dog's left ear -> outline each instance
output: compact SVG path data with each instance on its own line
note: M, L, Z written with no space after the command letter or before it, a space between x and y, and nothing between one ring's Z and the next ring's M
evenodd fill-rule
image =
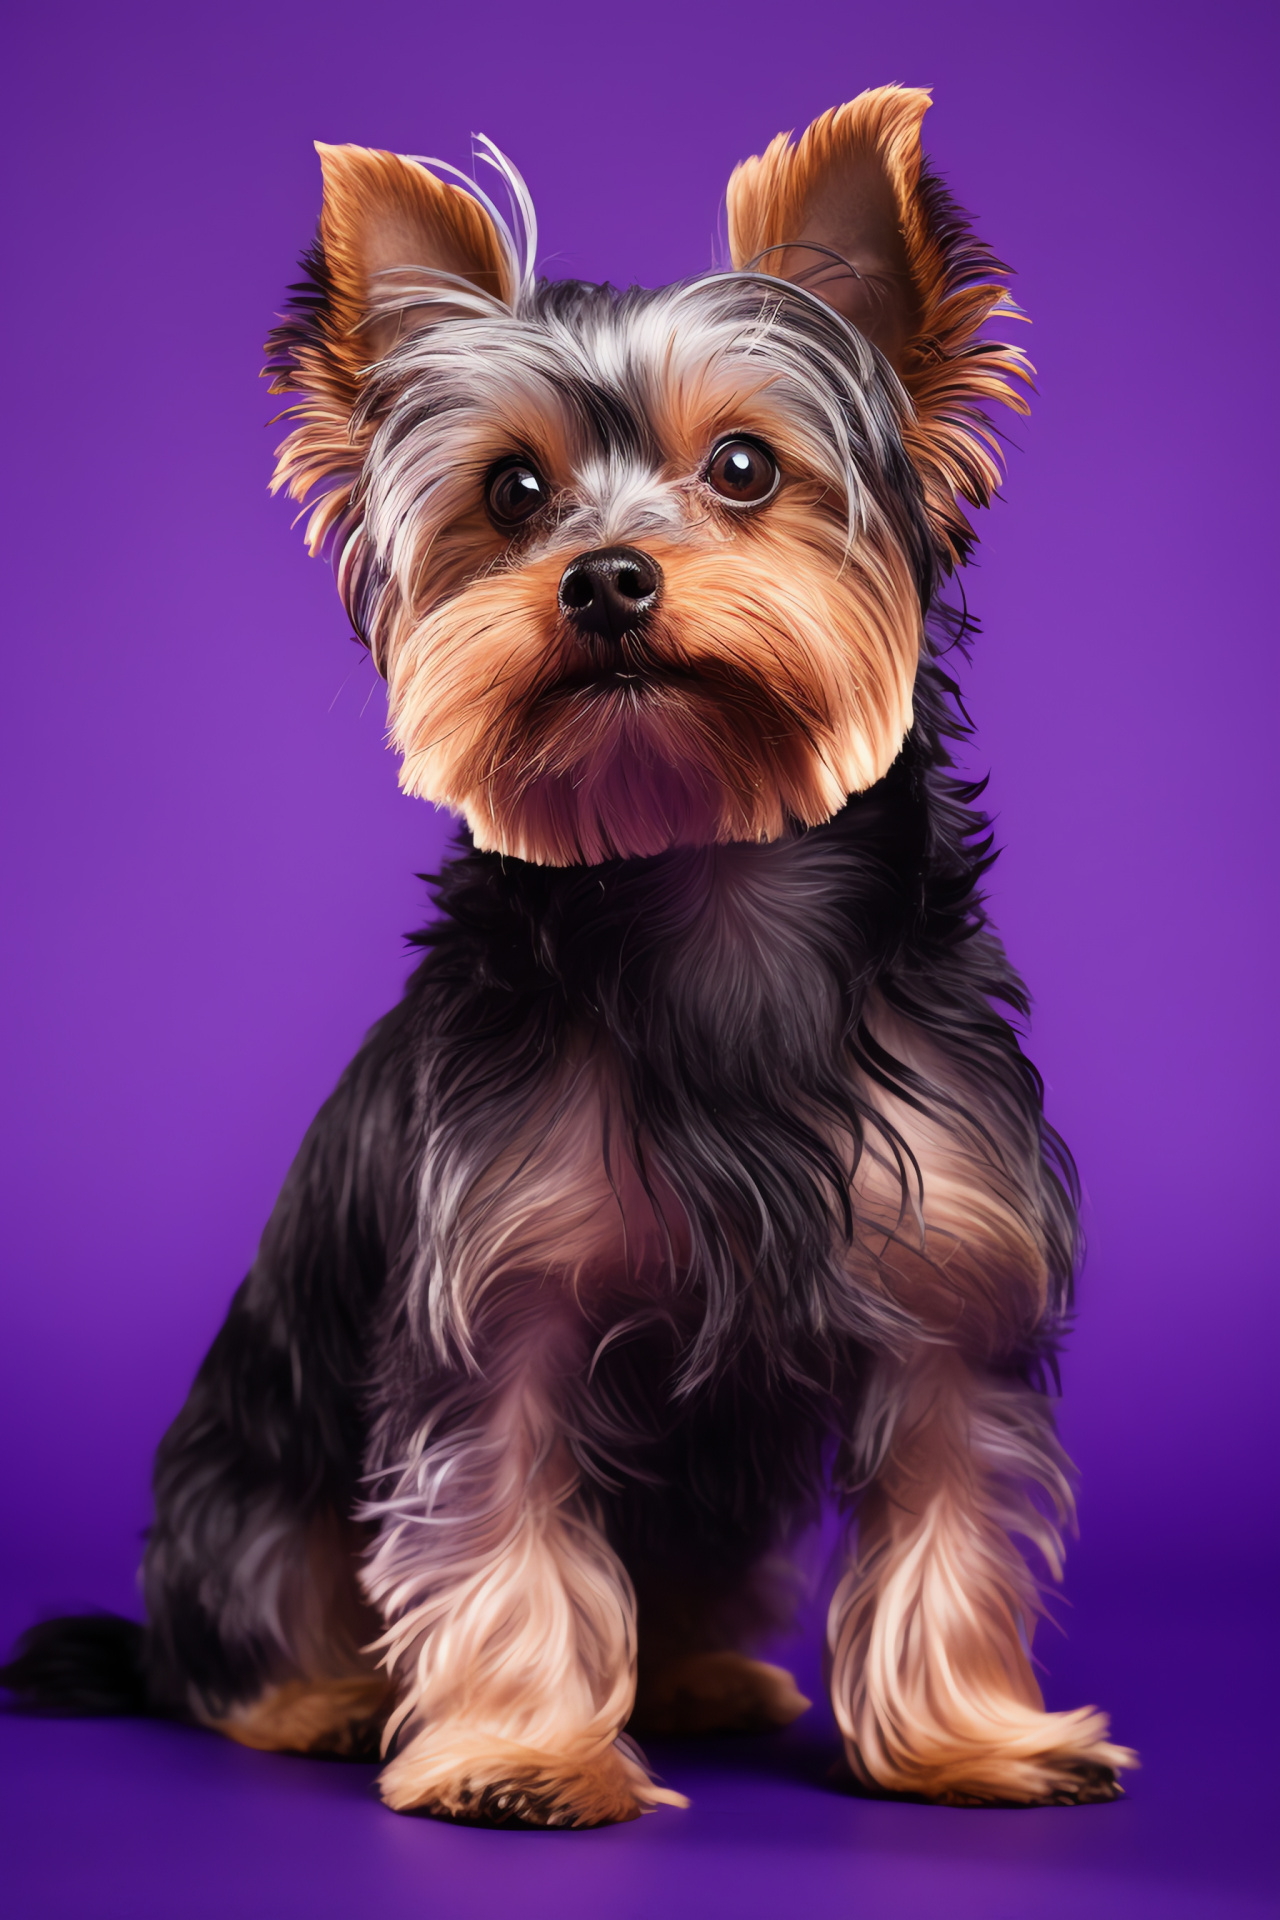
M986 506L1001 478L997 446L982 405L996 399L1024 413L1027 403L1012 381L1029 382L1030 366L1020 349L979 338L979 331L994 311L1016 312L999 279L1008 271L972 232L967 219L923 161L919 129L930 102L929 91L891 86L870 90L815 121L794 145L785 133L733 172L727 194L730 248L735 269L754 268L804 287L835 308L886 356L914 403L915 416L903 437L921 477L936 530L954 559L963 559L973 538L955 496Z

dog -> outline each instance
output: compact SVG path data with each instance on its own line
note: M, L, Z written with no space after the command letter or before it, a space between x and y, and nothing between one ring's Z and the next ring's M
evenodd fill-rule
M1046 1712L1029 1657L1044 1582L1059 1577L1074 1493L1047 1397L1079 1249L1074 1172L1010 1020L1028 1001L981 906L991 829L951 756L968 729L946 661L974 629L944 598L1001 476L988 404L1026 408L1029 362L986 330L1015 313L1002 267L920 153L926 91L879 87L736 167L727 190L728 266L655 291L536 279L534 214L520 175L482 138L511 212L444 162L324 145L320 232L269 349L273 389L293 400L274 483L309 508L309 547L331 559L352 625L386 681L403 788L464 818L405 999L377 1025L305 1138L246 1279L159 1454L143 1577L147 1627L94 1615L33 1628L5 1678L29 1707L178 1714L257 1749L381 1756L388 1806L481 1823L588 1827L685 1801L653 1776L635 1735L781 1727L807 1707L790 1674L756 1656L788 1606L787 1552L831 1494L856 1524L827 1622L829 1690L853 1786L955 1804L1107 1800L1134 1761L1095 1708Z

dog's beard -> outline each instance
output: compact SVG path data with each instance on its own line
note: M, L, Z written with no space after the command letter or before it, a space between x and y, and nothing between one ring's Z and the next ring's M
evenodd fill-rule
M850 795L886 773L911 723L911 690L918 653L919 603L905 564L891 544L839 564L782 534L760 536L730 552L648 547L665 571L660 613L606 658L588 649L555 610L562 555L482 578L421 620L395 649L389 677L393 736L404 757L403 788L464 813L478 847L544 864L565 865L660 853L673 846L768 840L829 819Z
M556 865L662 852L671 846L777 837L785 828L784 792L797 792L803 783L805 750L800 738L758 686L723 674L703 679L650 666L554 686L537 699L520 729L520 743L486 788L483 813L467 808L476 843Z

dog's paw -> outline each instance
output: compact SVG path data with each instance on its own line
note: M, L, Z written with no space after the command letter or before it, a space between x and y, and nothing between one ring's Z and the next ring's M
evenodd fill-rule
M446 1787L431 1804L414 1810L461 1822L489 1826L588 1827L627 1822L638 1817L643 1809L629 1783L607 1764L560 1769L549 1764L543 1769L519 1772L510 1778L492 1781L461 1780Z
M1038 1792L1033 1789L1015 1796L989 1791L967 1791L962 1787L946 1789L931 1797L936 1804L964 1807L988 1807L1021 1808L1080 1805L1110 1802L1125 1796L1116 1769L1100 1764L1082 1762L1077 1764L1065 1764L1053 1770Z
M901 1798L957 1807L1025 1808L1106 1803L1124 1796L1119 1774L1140 1764L1131 1750L1098 1739L1086 1751L1055 1750L1018 1752L1013 1741L977 1748L968 1754L919 1752L891 1767L882 1763L873 1771L855 1749L845 1749L854 1791L876 1797Z
M652 1782L636 1749L625 1741L587 1754L568 1756L539 1752L509 1742L433 1729L416 1739L385 1768L379 1782L384 1801L395 1810L484 1826L593 1827L629 1821L658 1805L688 1806L685 1797Z
M347 1676L292 1680L266 1689L257 1699L207 1723L240 1744L259 1750L294 1752L339 1758L377 1759L382 1728L392 1700L384 1674L359 1674Z
M763 1732L785 1726L807 1710L812 1703L800 1693L790 1672L731 1650L689 1655L643 1677L633 1723L648 1734L681 1735L720 1732Z
M1124 1797L1124 1790L1116 1769L1106 1765L1082 1761L1066 1770L1065 1776L1054 1789L1050 1797L1038 1804L1065 1805L1079 1805L1109 1802Z

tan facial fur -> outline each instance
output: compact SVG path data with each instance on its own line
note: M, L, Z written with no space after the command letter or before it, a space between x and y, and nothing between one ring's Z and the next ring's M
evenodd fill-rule
M448 601L398 644L389 670L393 736L404 757L403 786L464 812L479 846L557 865L663 851L669 846L778 838L791 822L816 826L885 772L909 727L919 628L919 609L906 568L890 545L844 557L840 532L813 514L813 484L800 483L749 527L677 530L677 538L645 537L642 549L664 569L659 615L631 645L635 681L601 686L584 681L573 633L559 614L555 594L570 550L490 575Z

